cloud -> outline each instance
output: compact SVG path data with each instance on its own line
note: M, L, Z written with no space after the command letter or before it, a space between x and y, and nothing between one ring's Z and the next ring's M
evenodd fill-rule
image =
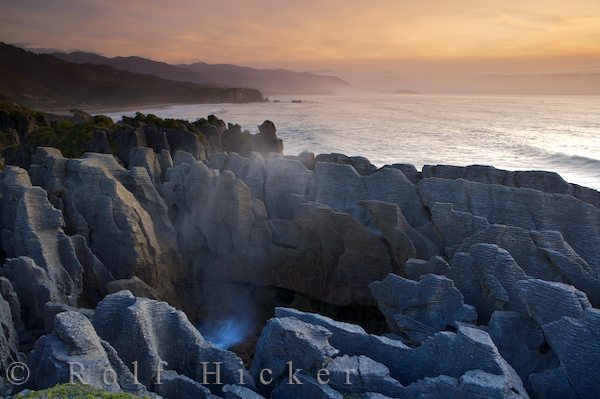
M426 79L443 87L455 87L451 79L462 77L500 79L489 75L497 73L514 76L556 72L547 70L549 56L561 61L555 71L585 71L580 68L582 56L591 65L596 65L600 56L600 3L596 0L531 0L524 2L457 0L422 0L418 2L403 2L395 0L375 0L369 3L340 0L307 0L300 2L261 0L242 2L235 0L174 0L168 3L156 0L52 0L3 0L0 10L0 37L6 41L27 43L28 47L54 49L82 49L111 56L136 55L173 63L188 62L194 60L212 63L229 63L270 68L285 67L299 70L330 71L363 86L401 85L412 79L419 79L414 88L431 87ZM595 79L594 75L585 76L572 79ZM522 69L515 60L529 63ZM461 81L461 87L469 87L470 83Z

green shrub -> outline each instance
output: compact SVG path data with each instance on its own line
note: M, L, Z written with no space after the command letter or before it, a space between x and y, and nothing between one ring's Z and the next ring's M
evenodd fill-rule
M58 135L57 131L50 127L44 126L46 127L41 127L33 131L29 135L29 139L30 143L36 146L42 146L54 144L58 139Z
M132 394L124 393L113 393L93 388L87 385L77 384L63 384L47 389L38 391L34 391L23 394L19 394L14 397L17 399L79 399L81 398L86 399L138 399L139 397Z
M139 123L144 123L149 125L153 125L159 127L166 128L181 129L188 128L189 124L188 122L182 119L178 119L168 118L163 119L153 114L146 115L140 112L136 112L133 120L138 123L135 125L139 127ZM126 122L127 121L124 117L123 121Z
M7 132L0 132L0 152L11 149L16 148L20 145L16 142L11 134Z
M115 125L112 119L107 116L103 115L97 115L95 116L94 117L94 123L96 127L105 128L113 128L116 126Z
M37 129L29 134L29 144L33 146L52 146L57 148L67 157L81 157L85 151L85 145L93 136L93 126L90 124L83 124L77 125L70 121L60 121L55 128L49 127L42 127Z

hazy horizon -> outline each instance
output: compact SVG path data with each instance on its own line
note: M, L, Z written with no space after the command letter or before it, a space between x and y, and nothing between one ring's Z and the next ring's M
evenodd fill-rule
M337 76L357 86L387 91L409 89L424 93L481 94L600 94L600 5L597 1L577 0L566 5L560 1L536 1L511 5L496 0L484 3L462 0L450 4L437 0L429 0L414 4L400 4L394 1L382 0L365 5L332 0L326 2L308 1L301 4L283 4L270 0L255 1L251 4L239 4L228 1L198 3L190 0L177 0L166 7L158 1L91 1L60 0L51 2L33 0L6 0L0 7L0 40L31 48L89 51L107 56L138 56L173 64L203 61L212 64L224 63L271 69L283 68Z

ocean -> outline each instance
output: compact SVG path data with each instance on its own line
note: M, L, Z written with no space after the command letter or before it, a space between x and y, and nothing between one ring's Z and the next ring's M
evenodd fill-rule
M275 123L278 135L284 142L284 154L295 155L305 150L321 153L336 152L367 157L376 166L395 163L411 163L419 168L426 164L447 164L464 166L474 164L492 165L498 168L513 170L545 170L558 172L567 181L600 190L600 96L498 96L464 95L381 94L354 96L275 96L270 99L280 101L267 103L178 105L156 108L139 109L144 113L153 113L161 117L178 118L193 120L213 114L227 122L239 124L251 132L258 132L257 125L268 119ZM120 119L121 115L134 115L133 111L107 113L112 119Z

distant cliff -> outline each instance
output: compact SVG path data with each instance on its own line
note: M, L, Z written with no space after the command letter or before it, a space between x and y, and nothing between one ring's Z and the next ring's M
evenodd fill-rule
M274 123L266 121L258 127L259 133L255 135L241 129L237 124L226 124L215 117L201 118L193 122L177 119L162 119L152 114L145 115L139 112L133 117L124 117L116 123L106 116L100 115L92 116L83 111L73 110L73 116L59 115L45 112L35 111L0 95L0 169L6 164L28 167L37 147L44 146L55 147L68 157L80 157L86 152L96 152L116 155L123 164L127 165L132 147L150 145L160 153L160 149L167 149L174 154L178 150L186 151L199 159L205 159L218 152L235 152L247 156L253 151L259 152L266 156L271 152L282 153L282 142L277 138Z
M260 69L228 64L218 64L214 65L201 62L187 65L174 65L134 56L109 58L97 54L84 52L73 52L68 54L64 53L53 53L55 57L71 62L105 65L121 70L152 75L166 79L203 84L216 85L222 87L250 87L258 89L267 94L331 94L347 92L358 89L349 83L337 77L282 69Z
M0 42L0 93L10 97L30 107L39 108L77 107L82 108L93 106L114 106L165 103L251 102L262 101L262 93L255 89L228 87L227 88L176 81L120 70L104 65L78 64L61 60L50 55L36 54Z

